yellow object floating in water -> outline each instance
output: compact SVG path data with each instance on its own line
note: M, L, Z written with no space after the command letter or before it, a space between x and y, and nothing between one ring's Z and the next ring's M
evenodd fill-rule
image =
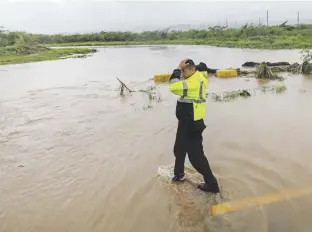
M230 70L217 70L216 75L216 76L221 77L236 77L238 75L237 70L233 70L229 69Z
M169 81L171 74L169 73L164 74L166 73L162 74L155 74L154 77L154 81L157 82L169 82Z

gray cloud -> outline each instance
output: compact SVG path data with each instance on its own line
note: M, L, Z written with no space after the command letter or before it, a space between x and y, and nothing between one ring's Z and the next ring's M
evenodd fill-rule
M271 23L280 23L288 19L292 23L296 23L297 11L300 11L301 21L306 22L312 22L309 10L312 9L312 2L218 2L129 2L109 1L105 2L85 0L75 1L66 0L44 1L18 1L0 0L0 25L12 30L20 30L38 33L68 33L93 32L105 30L150 30L162 28L172 25L183 24L191 24L197 27L201 24L203 26L222 24L224 25L226 17L230 26L235 26L235 20L237 24L248 22L258 22L259 18L265 24L266 16L266 10L269 10Z

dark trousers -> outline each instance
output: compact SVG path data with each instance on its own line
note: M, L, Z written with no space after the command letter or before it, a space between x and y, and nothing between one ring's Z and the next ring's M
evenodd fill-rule
M184 174L184 166L186 154L188 154L189 159L193 167L203 176L206 183L210 185L216 185L217 183L216 179L213 174L210 167L209 163L204 153L202 144L203 140L202 133L206 126L205 126L203 121L198 122L199 126L195 126L192 124L186 123L179 121L174 148L175 162L174 173L175 175Z

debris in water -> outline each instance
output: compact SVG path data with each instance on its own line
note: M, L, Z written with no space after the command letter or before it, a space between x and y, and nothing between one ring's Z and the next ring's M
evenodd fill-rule
M135 92L131 90L123 83L123 82L116 77L117 79L121 84L120 90L120 94L122 97L124 93L124 89L126 89L130 92L129 93Z
M274 74L273 73L271 69L269 68L265 62L263 62L257 67L256 72L256 77L262 79L267 79L274 80L278 79L283 80L283 78L278 76Z
M282 93L286 91L287 90L286 86L282 84L282 85L269 86L263 85L265 86L260 86L259 89L261 92L265 93L269 92L274 93Z
M273 63L269 62L265 62L267 66L274 67L283 66L287 66L291 64L287 62L277 62ZM256 67L260 65L262 63L254 62L246 62L241 66L244 67Z
M259 64L254 62L247 62L242 66L249 67L254 67L258 66L258 69L261 65L266 64L266 66L273 66L269 69L273 72L289 72L295 74L301 74L308 75L312 74L312 64L309 62L312 61L312 51L310 50L303 50L302 52L301 50L302 57L301 55L302 64L296 63L290 64L287 62L270 63L268 62ZM273 78L269 78L267 79L271 79Z
M275 87L275 92L278 93L282 93L286 91L286 89L287 89L285 85L280 85Z
M146 94L148 96L149 102L148 106L147 107L143 107L143 110L146 110L154 107L151 105L152 101L161 102L163 100L161 96L155 92L156 88L155 86L148 86L147 89L143 90L137 90L139 91L129 89L126 84L125 84L120 80L117 77L117 79L121 84L120 91L120 95L123 96L124 94L124 90L126 89L130 93L140 92Z
M297 73L299 69L297 69L301 66L300 65L299 63L294 63L292 64L287 66L281 67L272 67L271 70L273 72L284 72Z
M240 91L240 96L245 97L250 97L251 95L248 91L244 90L241 92Z
M303 61L302 66L300 71L302 72L299 72L305 75L308 75L312 74L312 64L308 62L312 61L312 50L305 50L301 52L303 54L301 58Z
M210 96L211 96L212 100L216 102L227 102L232 101L240 97L247 98L251 97L252 96L251 93L253 90L253 92L260 91L264 93L270 92L273 93L282 93L286 91L287 89L285 85L283 84L279 85L271 86L264 85L259 87L252 90L248 90L245 89L241 90L227 91L217 94L219 93L208 93L205 95Z
M163 100L162 97L155 92L156 88L155 86L147 86L149 87L145 90L139 90L139 92L142 92L148 95L148 97L151 104L152 101L161 102ZM153 107L148 107L151 108Z
M250 92L249 91L244 89L245 90L230 91L226 91L220 94L214 93L208 93L207 96L211 95L213 100L217 102L227 102L235 99L239 97L243 97L246 98L251 96Z

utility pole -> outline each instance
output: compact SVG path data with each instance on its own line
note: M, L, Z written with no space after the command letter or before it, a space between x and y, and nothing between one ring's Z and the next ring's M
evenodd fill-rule
M300 12L298 10L297 21L297 26L299 26L300 20Z
M259 17L259 28L261 25L261 19Z
M226 27L228 27L228 18L226 16Z
M267 9L267 26L269 26L269 14Z

